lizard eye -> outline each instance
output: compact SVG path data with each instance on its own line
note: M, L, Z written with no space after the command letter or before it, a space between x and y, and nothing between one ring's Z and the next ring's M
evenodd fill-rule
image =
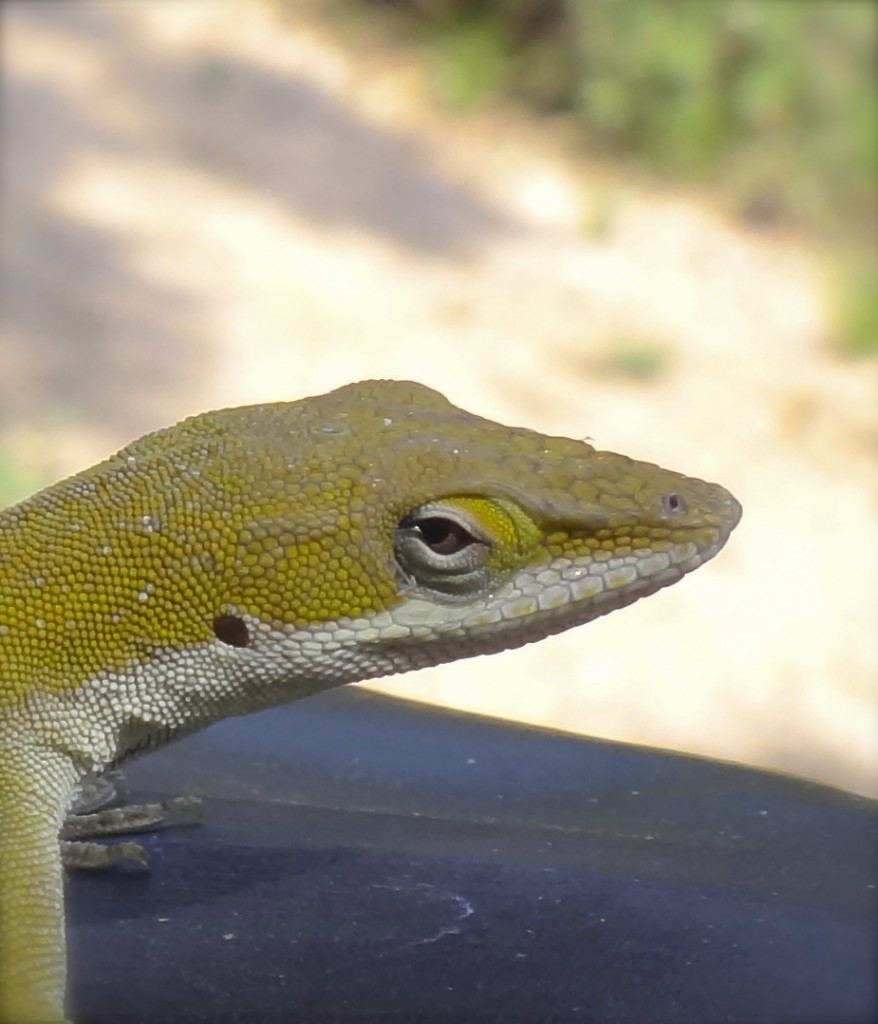
M430 516L414 522L409 528L435 555L447 556L456 554L472 544L480 542L459 523L451 519L439 516Z
M404 517L399 523L395 535L395 555L405 580L446 593L459 593L468 591L482 570L491 547L490 540L479 527L456 509L449 507L425 506Z

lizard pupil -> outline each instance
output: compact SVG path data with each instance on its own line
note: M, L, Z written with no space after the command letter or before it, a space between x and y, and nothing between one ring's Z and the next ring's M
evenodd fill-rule
M434 553L438 555L453 555L463 550L474 542L475 538L459 524L452 520L437 516L421 519L417 524L417 530L424 544Z
M249 645L250 639L248 627L244 620L237 616L226 614L216 616L213 622L214 634L219 641L230 646L242 648Z

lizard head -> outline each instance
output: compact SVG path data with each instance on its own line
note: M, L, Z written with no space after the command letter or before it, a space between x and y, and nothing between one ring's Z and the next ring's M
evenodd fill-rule
M720 486L594 448L589 443L503 426L460 410L431 389L407 382L377 381L347 386L315 400L243 410L235 440L258 455L266 476L251 492L250 522L241 525L235 557L237 593L230 597L226 627L243 615L252 626L292 634L317 654L332 651L333 670L358 679L524 644L590 620L672 584L719 552L740 517L739 503Z
M37 674L44 699L67 701L65 714L44 713L44 721L81 722L79 740L57 740L90 751L92 769L230 714L252 711L334 685L521 645L580 624L668 586L718 553L739 519L740 507L724 488L570 440L507 427L459 410L437 393L415 383L381 381L355 384L303 401L209 412L139 439L102 464L61 482L0 514L6 550L0 556L0 666ZM90 722L104 723L99 758Z

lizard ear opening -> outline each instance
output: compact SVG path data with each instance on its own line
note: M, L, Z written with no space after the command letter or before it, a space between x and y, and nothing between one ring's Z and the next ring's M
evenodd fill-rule
M249 646L250 640L249 630L245 621L237 615L223 614L216 617L213 621L214 634L219 641L230 646L242 648Z

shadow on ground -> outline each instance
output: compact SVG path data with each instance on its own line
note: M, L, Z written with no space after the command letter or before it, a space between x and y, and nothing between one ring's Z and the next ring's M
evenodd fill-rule
M130 436L155 425L154 396L191 396L207 386L212 347L206 296L184 282L174 288L139 275L130 255L139 240L129 232L69 216L52 204L53 192L80 157L169 161L274 204L303 221L333 231L359 231L425 258L462 258L482 240L512 227L501 214L442 171L426 144L412 136L371 126L303 76L274 74L224 54L186 55L166 51L138 34L136 21L111 8L75 5L18 5L6 11L7 55L3 95L2 260L2 306L6 330L0 360L0 405L5 420L43 416L48 407L61 422L72 420ZM129 125L79 101L60 73L36 74L15 64L16 48L35 38L83 49L102 69L98 80L138 113ZM15 25L24 26L21 43L15 43Z

